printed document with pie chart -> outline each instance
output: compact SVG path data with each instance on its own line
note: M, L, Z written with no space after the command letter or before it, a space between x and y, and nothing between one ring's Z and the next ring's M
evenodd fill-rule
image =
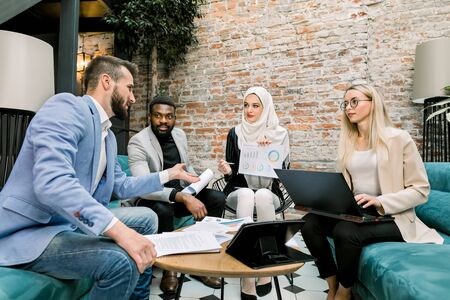
M238 172L242 174L261 176L265 177L278 178L273 169L281 169L284 155L283 150L283 146L279 145L267 145L263 146L255 145L244 144L241 148L240 159L239 164L239 168Z

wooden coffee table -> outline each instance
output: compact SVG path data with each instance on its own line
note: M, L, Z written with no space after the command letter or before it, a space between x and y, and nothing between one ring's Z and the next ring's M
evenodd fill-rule
M211 253L185 254L164 256L156 259L155 266L165 270L182 273L178 279L178 287L175 299L179 299L185 274L201 276L221 277L221 299L224 299L224 277L232 278L251 277L273 277L278 300L282 300L277 276L293 273L304 265L304 263L296 263L258 269L257 270L250 268L226 253L225 254L226 243L223 244L220 253Z

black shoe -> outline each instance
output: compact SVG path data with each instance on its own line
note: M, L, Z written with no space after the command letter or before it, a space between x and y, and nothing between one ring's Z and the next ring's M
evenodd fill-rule
M262 297L270 293L272 289L272 282L267 283L262 285L256 285L256 292L259 297Z
M189 276L200 281L205 285L211 288L216 289L220 289L221 287L221 278L217 277L199 276L191 275Z
M256 297L258 296L254 295L247 294L241 291L241 300L255 300L258 298Z

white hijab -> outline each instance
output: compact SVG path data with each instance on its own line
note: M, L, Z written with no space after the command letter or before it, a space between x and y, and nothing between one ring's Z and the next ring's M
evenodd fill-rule
M261 101L263 109L259 119L253 123L249 123L245 118L245 113L243 109L242 114L242 120L240 125L236 126L235 131L238 138L238 147L241 148L243 144L256 144L256 142L265 138L272 141L272 144L277 145L282 145L284 150L284 161L289 154L289 139L287 130L279 125L279 121L274 108L272 97L266 89L262 87L251 87L246 92L244 96L244 101L248 95L255 94ZM258 176L249 175L245 175L247 183L250 188L269 188L272 182L272 178L262 178Z
M238 146L240 149L243 143L254 144L258 141L264 138L271 140L273 145L284 145L284 155L283 159L285 159L289 153L289 139L287 130L279 125L279 121L274 108L272 97L266 89L262 87L251 87L246 92L244 96L244 101L248 95L255 94L260 100L263 107L263 111L259 118L255 123L249 123L245 118L245 113L243 109L242 114L242 119L241 124L236 127L235 131L238 137Z

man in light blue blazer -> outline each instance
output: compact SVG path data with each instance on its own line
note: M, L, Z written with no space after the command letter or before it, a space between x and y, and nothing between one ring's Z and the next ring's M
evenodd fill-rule
M85 74L85 86L88 94L80 98L67 93L58 94L50 98L36 114L29 126L19 155L8 180L0 194L0 266L12 266L45 274L63 279L93 278L94 285L90 293L90 299L135 299L146 297L133 293L140 275L153 263L156 253L152 243L142 235L157 232L157 216L152 210L143 208L118 208L110 211L107 206L113 193L119 198L129 198L161 190L164 183L172 179L180 179L194 182L199 179L184 171L184 165L179 164L168 170L139 177L126 177L116 159L117 147L109 118L115 115L120 118L126 117L130 106L135 102L133 88L137 67L132 63L110 56L96 57L87 68Z

